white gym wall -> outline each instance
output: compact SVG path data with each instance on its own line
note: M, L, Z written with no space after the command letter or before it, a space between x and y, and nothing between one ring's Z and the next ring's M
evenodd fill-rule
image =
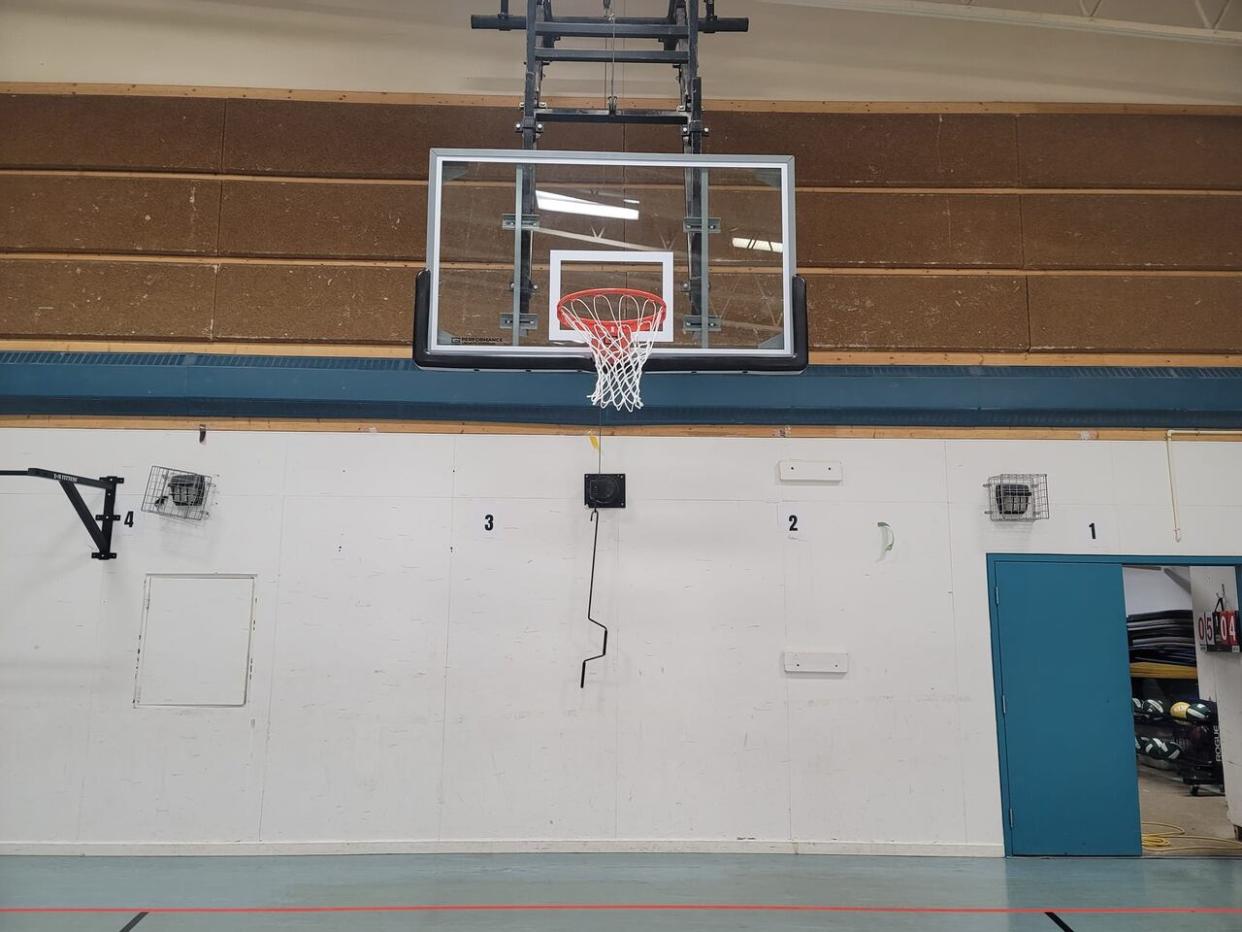
M125 476L117 508L137 512L134 528L117 527L114 562L91 561L88 538L56 485L27 478L0 484L0 747L0 850L141 852L164 842L179 851L568 849L845 851L1001 855L1002 842L985 565L986 552L1232 555L1242 551L1242 444L1174 443L1183 540L1174 540L1163 442L765 439L603 437L602 456L588 437L211 431L200 445L197 431L8 429L0 432L5 463ZM134 705L149 574L254 578L248 690L242 707ZM600 469L628 474L628 508L601 512L595 614L611 628L608 658L590 665L585 691L578 688L578 665L600 642L585 617L592 526L582 500L582 474ZM219 492L204 523L189 525L136 511L152 463L214 474ZM983 479L997 472L1048 472L1052 518L1029 525L993 524L984 516ZM848 653L845 675L784 673L784 650ZM782 459L840 461L841 484L780 483ZM216 657L223 687L241 662L236 592L219 589L230 635ZM881 521L892 526L896 546L881 559Z
M77 0L0 0L0 81L117 83L521 95L521 33L471 32L468 14L495 12L497 0L445 3L438 0L116 0L88 4ZM703 48L702 71L708 96L715 99L1242 103L1242 47L1010 25L817 8L814 0L721 0L719 14L751 16L750 35L717 35ZM1101 0L1100 18L1158 20L1182 26L1201 26L1190 0L1179 0L1180 14L1162 17L1149 0ZM602 92L601 68L557 65L543 86L549 94L594 95ZM657 70L620 67L622 96L669 96L668 77ZM1076 13L1076 0L992 0L991 5L1032 12ZM616 0L623 15L664 14L667 0ZM1219 28L1242 31L1242 10L1236 2ZM1203 0L1208 16L1216 16L1223 0ZM599 0L574 0L578 9L599 10Z

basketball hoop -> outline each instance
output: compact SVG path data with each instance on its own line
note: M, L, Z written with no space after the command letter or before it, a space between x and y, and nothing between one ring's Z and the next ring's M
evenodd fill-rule
M589 401L602 408L612 406L619 410L632 411L642 407L640 384L644 366L650 354L654 338L664 323L666 303L660 296L642 290L626 288L594 288L571 293L562 297L556 307L560 322L586 338L596 364L597 382Z

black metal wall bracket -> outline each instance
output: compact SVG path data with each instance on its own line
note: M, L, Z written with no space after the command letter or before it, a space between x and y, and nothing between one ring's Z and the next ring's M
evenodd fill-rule
M0 476L23 476L41 478L58 482L90 536L97 550L91 554L93 559L107 560L116 558L117 554L111 550L113 525L122 518L115 511L117 486L125 481L122 477L106 476L95 479L33 467L22 470L0 470ZM77 489L79 485L104 490L103 514L93 515Z

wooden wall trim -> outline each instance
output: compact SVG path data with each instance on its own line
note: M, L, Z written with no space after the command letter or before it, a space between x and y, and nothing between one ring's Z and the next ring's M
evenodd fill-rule
M910 365L1148 367L1242 367L1242 354L1094 353L1063 353L812 351L809 358L812 365L906 366ZM174 353L332 357L409 358L411 351L407 344L365 344L214 341L208 342L125 340L0 339L0 351L59 352Z
M46 169L0 167L0 177L13 176L125 179L185 180L323 185L369 185L427 187L428 180L421 178L287 175L256 173L220 173L173 171ZM1242 189L1117 187L1113 188L1028 187L939 187L890 185L876 186L798 186L795 190L800 194L890 195L895 194L1048 196L1053 195L1128 196L1171 196L1242 197ZM484 187L512 186L504 182L474 181L461 186ZM667 185L630 185L630 187L667 188ZM712 190L735 190L727 186L717 186Z
M811 365L956 365L979 366L1162 367L1242 367L1242 355L1234 354L1098 353L1017 353L937 352L811 351L809 355Z
M342 184L427 187L428 181L424 178L329 176L325 177L255 173L228 173L145 170L7 168L0 168L0 176L34 176L104 178L111 179L162 179L175 178L206 181L269 182L307 184ZM1217 193L1209 189L1166 189L1172 193L1192 193L1196 190L1202 190L1206 193ZM1135 189L1126 193L1161 193L1161 189ZM497 186L497 182L474 182L474 186ZM1081 189L1063 189L1061 193L1076 193ZM935 194L943 189L928 189ZM845 187L844 191L857 190ZM971 192L979 189L962 189Z
M799 274L805 276L833 276L998 277L1113 277L1136 278L1242 278L1242 270L1201 269L1089 269L1029 269L1014 267L979 268L946 266L916 268L893 266L871 265L867 266L813 266L798 269ZM16 251L0 251L0 261L41 260L87 262L164 263L211 265L264 265L332 267L339 266L389 268L426 268L425 259L368 259L343 257L237 256L176 254ZM443 263L444 268L505 271L513 266L499 263L463 263ZM734 273L763 272L767 270L742 268L729 270Z
M522 99L517 95L464 95L403 92L141 84L61 82L0 82L0 94L42 94L47 95L191 97L217 99L250 99L361 103L409 104L443 106L517 107ZM869 101L708 99L708 109L762 112L1013 114L1032 113L1242 115L1242 105L1131 104L1111 103L933 101ZM598 105L598 97L552 97L553 104L567 106ZM662 98L634 98L652 106L676 103Z
M445 421L207 418L0 415L0 429L80 429L224 431L528 435L559 436L649 436L674 438L715 437L800 439L925 439L1103 441L1165 441L1169 436L1163 429L965 428L915 428L724 425L659 425L603 428L574 425L558 425ZM1177 442L1242 442L1242 431L1216 431L1197 433L1178 433Z
M57 261L198 264L215 266L226 265L281 265L334 267L341 266L390 268L426 268L426 261L422 259L386 259L382 260L341 257L261 257L209 255L201 256L174 254L131 253L23 252L0 252L0 260L52 260Z

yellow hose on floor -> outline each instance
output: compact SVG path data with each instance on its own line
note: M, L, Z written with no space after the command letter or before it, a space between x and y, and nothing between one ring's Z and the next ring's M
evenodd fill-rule
M1242 842L1228 839L1189 835L1179 826L1157 821L1143 821L1141 826L1163 826L1167 831L1142 832L1141 837L1143 851L1160 854L1202 850L1224 852L1235 852L1242 856ZM1190 845L1174 844L1174 842L1188 841L1209 842L1211 843Z

